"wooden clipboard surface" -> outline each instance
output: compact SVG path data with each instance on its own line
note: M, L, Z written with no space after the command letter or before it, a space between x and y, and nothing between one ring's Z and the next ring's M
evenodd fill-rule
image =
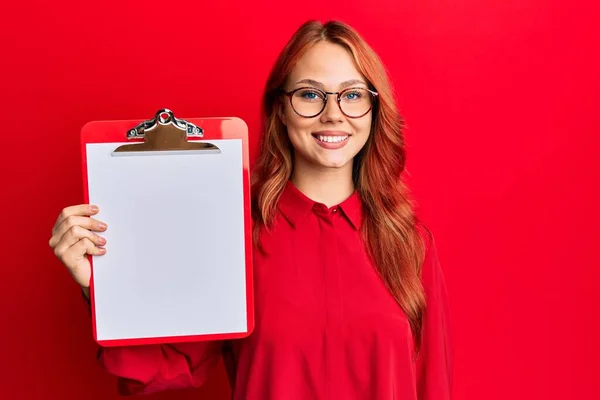
M232 139L241 139L242 147L244 223L244 235L246 279L246 304L247 326L245 331L237 332L184 336L152 337L106 340L100 340L97 335L97 324L94 295L94 257L89 256L92 267L92 275L90 285L90 292L92 315L92 323L94 339L102 346L113 346L184 342L243 338L249 335L254 329L254 305L252 263L252 226L250 204L250 182L248 136L248 128L244 121L238 118L191 118L185 120L196 125L204 131L203 137L196 138L188 137L189 142L199 140L204 141ZM122 120L118 121L96 121L86 124L81 131L81 145L84 197L85 203L89 203L89 192L86 149L88 144L109 143L117 143L130 144L144 141L144 139L127 139L126 133L141 122L141 120Z

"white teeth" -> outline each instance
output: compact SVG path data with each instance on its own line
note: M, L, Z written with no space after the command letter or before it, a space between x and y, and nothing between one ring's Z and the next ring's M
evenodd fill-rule
M349 137L347 136L318 136L318 139L323 142L333 143L337 143L345 140Z

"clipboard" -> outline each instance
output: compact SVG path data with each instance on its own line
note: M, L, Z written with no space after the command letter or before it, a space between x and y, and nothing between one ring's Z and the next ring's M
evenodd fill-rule
M161 109L151 120L92 121L81 129L82 168L85 203L99 205L100 211L96 218L107 223L108 229L100 234L107 239L106 252L103 256L89 256L92 267L90 289L93 335L99 346L116 346L168 343L244 338L254 329L252 258L252 226L250 206L248 127L240 118L197 118L186 120L176 118L170 109Z

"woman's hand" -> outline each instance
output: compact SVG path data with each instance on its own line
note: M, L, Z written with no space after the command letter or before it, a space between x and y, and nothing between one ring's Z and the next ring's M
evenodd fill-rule
M99 212L97 206L84 204L67 207L60 213L52 230L52 236L49 241L49 245L53 249L55 254L67 268L76 282L84 289L84 293L89 297L89 287L91 275L91 267L87 255L102 255L106 253L106 248L100 247L105 245L106 239L92 232L104 232L107 228L106 224L91 217Z

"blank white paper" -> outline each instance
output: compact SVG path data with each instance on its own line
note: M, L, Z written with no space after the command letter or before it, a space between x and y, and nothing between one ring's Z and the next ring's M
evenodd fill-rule
M95 314L98 340L147 338L241 332L247 332L242 151L242 140L210 140L221 149L221 153L180 153L112 157L112 152L123 143L87 144L87 165L90 204L98 204L100 211L97 218L107 223L108 230L100 234L107 239L107 254L93 258Z

